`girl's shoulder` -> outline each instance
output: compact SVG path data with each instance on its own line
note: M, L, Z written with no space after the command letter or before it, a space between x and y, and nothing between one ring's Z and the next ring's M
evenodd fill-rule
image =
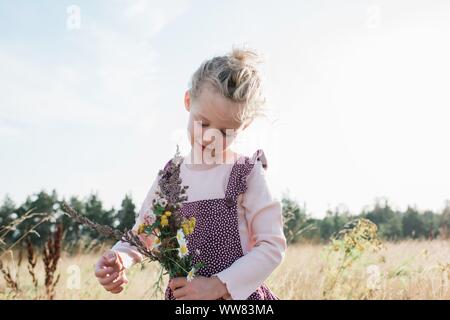
M236 189L236 194L246 193L247 195L250 194L263 192L267 187L268 182L266 178L267 164L267 159L263 150L259 149L253 153L244 155L239 159L240 163L236 166L235 170L231 172L230 178Z
M241 154L239 158L238 163L243 164L245 164L251 167L252 167L259 162L261 163L263 169L267 170L268 166L268 164L266 156L263 150L259 149L254 152L254 153L249 155L245 155Z

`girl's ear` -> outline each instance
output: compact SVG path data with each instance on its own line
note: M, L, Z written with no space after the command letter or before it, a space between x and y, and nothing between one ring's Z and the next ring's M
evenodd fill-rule
M190 94L188 89L185 93L184 100L185 105L185 109L189 112L190 111L191 103Z

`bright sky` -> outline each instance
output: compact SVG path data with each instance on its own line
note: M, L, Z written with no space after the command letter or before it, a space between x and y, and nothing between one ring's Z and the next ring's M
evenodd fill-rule
M0 1L0 197L9 194L17 204L42 189L50 191L54 188L63 196L85 196L96 191L106 205L118 207L125 194L130 193L139 207L159 169L173 155L177 141L186 153L187 143L185 131L188 115L183 106L183 95L191 75L204 59L229 51L233 45L246 45L259 51L265 59L263 69L268 106L268 119L256 122L236 146L239 151L251 154L259 147L265 151L269 164L268 177L275 195L279 197L286 191L306 207L313 216L322 217L328 208L345 205L355 214L379 197L387 197L396 208L405 209L408 204L423 209L441 210L450 195L449 107L450 101L450 1L444 0L265 1L146 1L142 0L112 1Z

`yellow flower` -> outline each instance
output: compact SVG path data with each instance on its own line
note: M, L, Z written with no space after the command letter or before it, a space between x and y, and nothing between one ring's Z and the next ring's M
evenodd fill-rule
M161 224L163 227L168 225L169 224L168 219L166 216L162 216L161 219Z
M171 212L169 211L165 211L164 214L165 216L170 217L171 216Z
M188 254L189 252L188 248L187 247L187 242L183 243L182 243L178 249L178 254L180 258L182 258Z
M144 224L140 224L138 228L138 234L140 234L144 232L145 232L145 228L147 225L143 223Z
M191 219L189 221L191 228L194 229L196 224L196 220L195 217L191 217Z
M184 223L183 221L182 225L183 231L185 235L188 235L193 233L195 227L196 221L195 217L191 217L188 221L187 219Z

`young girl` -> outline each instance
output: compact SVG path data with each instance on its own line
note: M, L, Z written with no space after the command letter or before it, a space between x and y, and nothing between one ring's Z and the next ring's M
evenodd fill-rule
M206 264L190 282L183 277L170 279L165 292L165 300L209 299L258 300L269 300L280 299L263 282L283 260L286 248L281 207L281 203L273 197L266 179L267 162L263 150L258 150L250 157L239 154L231 150L230 143L249 125L259 112L264 102L261 90L261 78L256 66L258 55L250 50L233 49L231 53L204 61L192 77L190 87L185 94L185 108L189 113L188 131L192 148L188 155L184 156L179 170L183 185L187 185L187 199L180 211L185 216L195 216L197 221L195 230L188 242L189 251L200 255L200 260ZM128 281L125 274L127 269L142 259L142 255L127 243L119 241L99 259L95 269L95 275L106 290L112 293L119 293ZM158 182L157 176L144 201L134 227L134 231L149 217ZM145 243L151 248L154 238L146 235Z

